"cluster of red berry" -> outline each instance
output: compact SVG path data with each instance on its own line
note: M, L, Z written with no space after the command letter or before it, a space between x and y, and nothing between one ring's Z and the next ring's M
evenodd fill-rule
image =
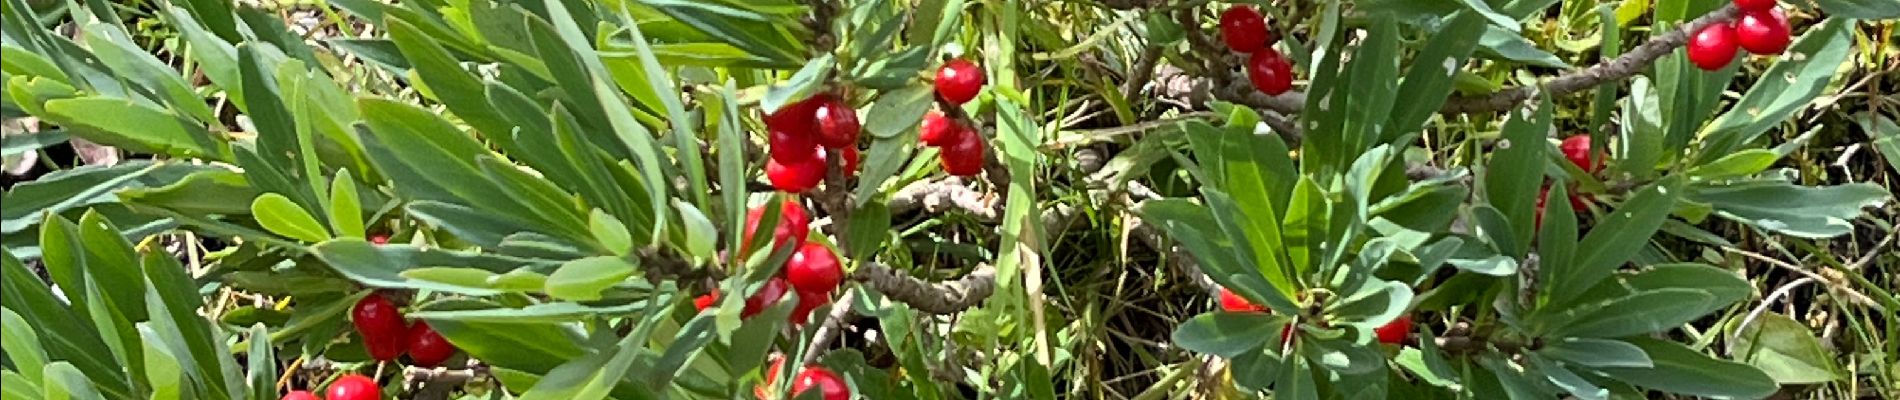
M1233 51L1250 55L1246 67L1249 80L1258 90L1269 95L1280 95L1292 88L1293 76L1292 66L1284 56L1270 46L1279 39L1268 29L1266 19L1254 7L1241 5L1232 7L1222 13L1219 23L1220 34L1226 45Z
M1734 0L1734 4L1741 10L1741 16L1732 24L1720 23L1707 26L1693 35L1686 47L1688 59L1699 68L1710 71L1718 70L1729 65L1738 53L1738 48L1757 55L1774 55L1785 51L1792 41L1791 30L1786 15L1777 5L1776 0Z
M392 361L404 354L408 354L412 365L423 367L434 367L453 356L457 349L425 322L420 321L410 324L394 302L380 293L371 293L356 303L351 310L351 318L354 328L363 339L367 351L376 361ZM357 374L345 374L331 383L326 393L328 400L372 400L381 398L381 389L372 378ZM307 391L291 391L282 400L318 400L319 398ZM387 235L378 235L371 238L382 238L378 243L386 242Z
M811 312L829 301L834 291L843 281L843 270L839 259L831 249L822 244L804 240L809 233L810 218L805 209L796 201L788 199L782 201L779 221L776 225L770 249L786 246L795 249L778 275L768 280L763 288L747 299L741 313L742 318L749 318L781 300L787 292L794 291L798 294L798 301L788 319L795 324L802 324L808 321ZM743 237L744 243L751 243L765 210L763 206L750 209ZM695 299L695 306L702 311L715 305L720 297L716 290Z
M352 310L351 318L357 332L363 337L365 346L372 358L379 361L392 361L407 352L412 365L423 367L435 367L455 354L455 347L425 322L420 321L410 324L402 314L398 306L388 298L378 293L371 293L356 304Z
M847 400L851 398L849 387L840 375L822 366L815 364L805 366L793 379L791 389L792 395L785 398L796 398L810 390L817 390L822 400ZM773 354L763 383L754 389L755 396L761 400L769 399L767 387L773 385L784 364L784 357L780 354Z
M1379 342L1389 344L1404 344L1408 338L1413 326L1413 321L1410 315L1401 315L1400 317L1374 330ZM1268 308L1250 301L1226 288L1221 288L1219 294L1219 301L1222 311L1239 313L1262 312L1271 312ZM1283 345L1292 339L1291 332L1293 327L1290 323L1281 331L1281 341Z
M925 145L940 148L940 164L945 172L957 176L972 176L981 172L985 149L983 137L967 122L947 116L941 112L932 109L925 117L920 127L919 139ZM986 81L984 73L975 63L962 59L953 59L940 67L933 82L939 99L951 105L961 105L975 98Z
M827 150L843 151L839 157L847 174L854 173L859 155L856 147L861 129L856 110L852 108L838 95L831 93L822 93L781 108L776 112L766 115L764 121L767 128L770 157L765 167L767 178L777 190L792 193L800 193L816 187L825 177Z

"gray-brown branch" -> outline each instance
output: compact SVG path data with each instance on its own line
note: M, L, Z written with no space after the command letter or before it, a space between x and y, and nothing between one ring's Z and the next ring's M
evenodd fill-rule
M913 308L928 313L942 315L960 312L976 305L988 297L994 291L996 270L994 266L983 263L959 280L932 283L911 276L906 272L875 262L864 262L852 275L852 279L869 285L887 297L909 305Z

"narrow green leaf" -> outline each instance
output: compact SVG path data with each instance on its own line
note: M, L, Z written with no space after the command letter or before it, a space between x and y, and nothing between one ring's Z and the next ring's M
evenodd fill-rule
M556 298L586 301L600 299L602 291L635 273L635 266L621 258L602 256L575 260L566 263L549 275L545 284L547 294Z
M1730 361L1715 359L1683 345L1657 339L1638 337L1625 340L1641 348L1653 361L1655 366L1647 368L1599 368L1601 372L1614 379L1635 385L1668 392L1699 396L1737 398L1763 398L1776 391L1778 386L1771 377L1754 367Z
M252 201L251 212L260 225L274 233L307 242L320 242L330 239L330 235L316 219L285 196L274 193L265 193Z
M1782 385L1815 384L1837 381L1844 378L1834 360L1833 352L1826 350L1805 325L1787 316L1772 312L1765 312L1750 320L1733 318L1725 331L1730 334L1728 353L1758 368Z
M1549 304L1564 304L1606 277L1640 251L1659 228L1676 202L1681 190L1680 179L1669 178L1642 189L1622 205L1598 220L1597 224L1581 241L1575 260L1568 266L1546 265L1542 268L1562 268L1563 272L1551 274L1555 278L1547 287L1551 295Z
M1568 325L1555 331L1564 336L1579 337L1613 338L1662 331L1678 327L1701 316L1707 305L1713 301L1713 296L1704 291L1692 289L1662 289L1643 292L1612 301L1590 312L1574 317Z
M1649 368L1653 366L1653 362L1642 349L1626 342L1617 340L1569 337L1551 341L1543 348L1537 351L1542 355L1580 366L1595 367Z
M686 254L696 258L709 259L717 254L715 247L719 232L710 219L696 207L689 203L675 199L674 204L675 209L679 211L684 230L683 234L685 242L680 245Z
M1521 107L1509 112L1510 116L1504 127L1503 138L1497 142L1497 149L1485 171L1486 201L1509 221L1511 241L1499 244L1506 245L1501 250L1507 255L1524 254L1535 232L1535 203L1539 188L1544 179L1543 168L1546 164L1547 136L1552 127L1553 104L1547 96L1539 100L1537 108Z
M1773 127L1785 121L1796 112L1804 108L1838 76L1839 66L1846 61L1854 46L1850 33L1853 20L1842 18L1829 18L1805 31L1786 52L1792 57L1777 57L1774 64L1761 75L1770 78L1758 81L1725 113L1713 120L1698 133L1704 144L1697 152L1697 159L1704 160L1726 156L1739 150Z
M1215 355L1225 358L1232 358L1246 352L1258 350L1268 339L1277 337L1282 327L1287 326L1286 318L1259 313L1208 312L1190 319L1177 326L1171 335L1172 342L1191 351Z
M355 183L348 169L342 169L337 172L330 186L330 201L329 218L330 226L337 232L339 237L362 238L365 232L360 202Z

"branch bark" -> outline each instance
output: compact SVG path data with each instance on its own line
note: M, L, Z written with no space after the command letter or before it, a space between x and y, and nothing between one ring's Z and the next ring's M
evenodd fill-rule
M875 262L864 262L852 275L852 279L869 285L887 297L905 303L918 310L939 315L950 314L970 308L984 300L994 291L996 269L993 265L981 264L959 280L931 283L911 276L906 272Z

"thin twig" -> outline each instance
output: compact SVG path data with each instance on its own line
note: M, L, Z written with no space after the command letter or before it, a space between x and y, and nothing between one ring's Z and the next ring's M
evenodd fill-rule
M912 277L908 273L874 262L864 262L852 275L853 280L864 282L889 298L909 305L917 310L939 315L956 313L974 306L988 297L994 290L996 268L988 264L981 264L959 280L931 283Z
M821 321L820 325L811 342L804 352L804 359L801 365L814 364L830 345L833 340L839 335L845 320L850 314L857 291L853 289L847 289L834 305L828 315Z

